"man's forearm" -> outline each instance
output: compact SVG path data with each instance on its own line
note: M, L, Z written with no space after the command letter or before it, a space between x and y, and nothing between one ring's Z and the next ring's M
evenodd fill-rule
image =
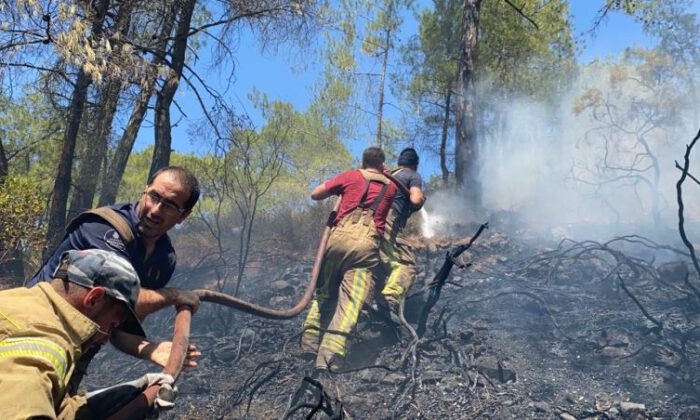
M416 187L411 187L410 191L409 200L414 211L420 210L422 208L426 198L421 189Z
M330 191L328 191L325 187L325 183L319 185L312 191L311 196L312 199L317 201L326 199L332 195Z
M175 290L170 288L165 288L157 290L146 289L142 288L140 291L136 308L137 315L143 319L148 315L166 307L173 305L176 294Z
M122 352L138 358L147 359L147 355L144 353L144 349L151 343L142 337L120 331L115 331L110 340L115 347Z
M137 315L141 318L143 318L150 314L159 310L170 306L185 305L190 307L195 314L199 306L199 298L196 292L175 288L164 288L156 290L145 289L141 288L136 308Z

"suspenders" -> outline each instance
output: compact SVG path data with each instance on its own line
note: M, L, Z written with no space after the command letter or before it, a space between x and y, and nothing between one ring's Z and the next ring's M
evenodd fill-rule
M351 213L352 223L358 223L360 219L363 215L370 215L370 217L366 217L363 224L367 225L379 206L391 182L382 175L360 170L360 171L365 179L365 189L358 205ZM366 201L369 188L371 182L381 182L383 185L378 195L371 204Z
M100 217L113 227L120 236L124 244L127 245L134 240L134 236L130 227L124 218L116 211L108 207L99 207L84 212L74 218L66 228L66 235L77 228L79 224L83 222L87 216L94 215Z

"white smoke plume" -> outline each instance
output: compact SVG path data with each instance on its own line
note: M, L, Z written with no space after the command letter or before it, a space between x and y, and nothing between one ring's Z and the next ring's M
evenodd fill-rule
M619 67L593 64L561 99L556 107L547 107L525 99L512 100L501 105L500 110L504 114L505 126L497 137L479 136L480 176L485 210L493 217L498 215L516 218L519 228L549 235L582 238L627 233L632 229L671 233L677 226L676 182L681 173L675 166L675 160L682 164L686 144L690 143L698 128L693 126L689 107L675 109L663 100L620 80ZM423 230L426 235L434 234L450 220L479 222L482 216L469 209L453 191L430 196L424 216ZM689 180L684 185L686 216L692 224L700 218L700 186ZM668 112L672 115L657 115L653 121L635 120L629 115L642 115L638 107L658 105L657 114ZM577 114L574 109L583 98L590 103L605 103L610 106L599 107L595 115L590 107ZM692 159L691 170L700 175L700 160ZM658 183L655 179L654 165L658 165ZM642 137L644 144L637 142Z

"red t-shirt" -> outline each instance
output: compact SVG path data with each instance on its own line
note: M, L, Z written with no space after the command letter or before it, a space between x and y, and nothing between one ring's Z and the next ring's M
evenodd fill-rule
M341 203L334 224L336 224L359 205L360 200L365 190L366 181L359 170L351 170L342 173L330 180L324 183L325 189L334 195L342 195ZM386 217L391 207L392 201L397 191L395 186L392 182L388 187L381 201L374 214L374 221L377 232L380 236L383 235L385 222ZM378 182L370 182L369 188L365 200L368 207L372 205L385 184Z

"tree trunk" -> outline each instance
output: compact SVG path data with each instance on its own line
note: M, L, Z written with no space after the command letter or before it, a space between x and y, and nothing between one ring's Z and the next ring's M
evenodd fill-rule
M70 104L67 119L68 123L65 130L62 143L62 148L55 180L49 213L49 220L47 230L47 249L53 249L62 236L66 218L66 209L72 178L72 169L77 138L89 86L92 78L80 69Z
M66 211L72 178L72 169L77 139L89 87L92 81L90 76L81 68L78 73L68 110L67 123L62 142L62 148L53 189L52 198L49 213L49 219L47 229L47 249L53 249L61 239L66 220ZM109 0L100 0L96 5L92 19L91 38L96 42L101 38L103 30L103 24L109 4Z
M391 37L390 30L385 30L385 39L382 63L381 80L380 79L377 119L377 146L381 148L383 145L383 113L385 90L386 76L389 56Z
M440 148L439 155L443 186L447 187L449 180L449 171L447 164L446 154L448 133L450 125L451 105L452 87L449 83L446 90L445 106L441 136Z
M382 57L382 68L380 78L377 118L377 146L381 148L384 144L383 131L383 110L385 103L386 80L389 57L390 52L392 48L392 32L395 30L392 25L392 21L394 18L394 1L388 1L388 9L385 15L383 26L384 30L384 35Z
M96 115L97 122L92 139L85 149L85 153L80 165L80 170L75 185L75 189L69 212L69 217L75 217L80 213L92 207L95 193L97 188L98 174L102 173L102 167L106 157L111 130L121 90L121 81L111 81L102 89L100 103Z
M103 179L98 206L110 205L115 203L120 183L124 173L130 155L134 146L138 132L145 115L152 92L151 84L142 88L135 104L127 126L123 133Z
M476 108L475 71L477 60L476 56L480 13L481 0L464 0L461 39L461 52L460 56L458 86L459 93L458 114L456 124L455 159L455 177L458 186L462 188L468 201L476 208L481 207L481 193L478 178L478 156L476 132Z
M8 251L9 257L4 261L0 262L0 277L12 279L12 284L19 286L24 277L23 256L20 250L16 249ZM0 185L1 187L6 177L9 173L9 165L6 153L4 149L2 138L0 138ZM0 242L0 253L4 252L5 245L4 243Z
M102 174L104 179L103 165L106 169L108 147L113 122L122 89L120 80L111 79L100 91L101 96L97 111L94 132L87 146L82 160L74 194L70 209L69 216L73 217L82 212L92 207L97 187L98 175ZM131 21L131 15L136 2L130 1L120 3L114 22L114 32L119 34L122 38L127 38ZM111 52L110 59L115 56Z
M4 149L3 143L3 139L1 137L0 140L0 183L2 183L3 178L9 174L9 165L6 153Z
M168 165L171 151L171 135L170 108L179 85L184 66L190 25L196 0L184 0L180 13L172 47L171 61L172 65L168 77L160 91L158 92L154 112L155 134L155 147L149 174L149 178L159 169Z
M154 76L151 80L145 79L135 103L128 123L122 135L103 181L98 205L103 206L115 203L122 178L130 155L136 140L137 135L147 110L150 99L158 76ZM153 63L154 67L164 63L163 58L166 54L167 41L170 37L174 25L177 7L166 4L165 15L160 31L159 41L155 48Z
M257 209L257 197L252 204L247 200L246 207L247 205L246 213L242 214L243 218L243 227L239 244L238 272L233 296L238 296L240 287L247 263L251 246L252 233Z

